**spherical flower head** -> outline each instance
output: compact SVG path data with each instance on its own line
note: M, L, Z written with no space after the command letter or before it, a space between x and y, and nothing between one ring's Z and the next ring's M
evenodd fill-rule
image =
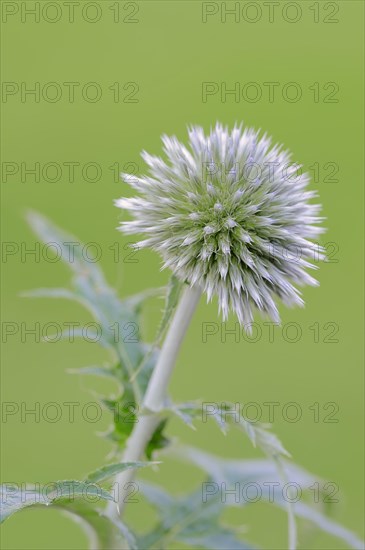
M278 145L272 146L270 138L251 128L234 127L231 131L217 123L207 136L201 127L189 128L189 148L185 147L176 137L162 136L166 160L143 151L142 156L149 168L149 176L139 177L124 174L122 178L141 194L136 198L121 198L115 204L130 213L134 220L122 222L120 229L127 234L144 234L146 238L135 246L149 247L161 253L165 267L170 268L178 278L192 285L199 285L207 294L209 300L216 294L224 320L233 309L242 325L250 325L255 307L275 322L279 322L279 314L273 298L278 297L288 306L303 304L299 290L293 285L318 284L305 270L317 267L309 261L322 256L318 243L311 241L323 231L318 225L322 220L318 215L321 206L309 202L316 194L306 189L309 182L309 175L301 173L301 167L292 164L290 153Z

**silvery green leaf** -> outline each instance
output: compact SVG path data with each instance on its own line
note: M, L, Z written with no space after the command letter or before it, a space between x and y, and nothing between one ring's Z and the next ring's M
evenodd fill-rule
M262 459L254 460L226 460L195 448L187 447L180 447L172 452L176 458L186 458L207 473L209 477L219 490L222 483L226 483L227 487L231 487L238 483L242 484L255 483L259 485L262 499L277 506L282 509L287 510L288 501L284 498L282 490L286 483L297 484L304 493L309 493L314 483L323 481L302 468L282 459L282 465L286 479L283 480L274 461ZM364 543L353 533L327 517L317 504L310 505L303 500L291 504L296 517L309 521L323 531L346 542L351 547L360 550L364 548ZM230 506L244 506L250 503L241 498L238 503L232 498L229 503ZM275 491L273 484L280 488Z
M82 495L75 494L75 498L70 499L65 496L60 496L51 500L49 498L45 499L38 491L31 492L31 488L27 487L27 495L13 492L11 500L9 495L4 495L4 485L1 494L2 510L1 521L4 521L14 513L31 508L46 508L49 506L66 514L84 530L88 538L90 550L118 550L121 546L121 544L126 542L130 550L138 550L136 545L134 536L125 525L120 521L115 521L105 516L103 511L96 508L95 505L82 498ZM4 505L5 498L8 505Z
M166 291L166 288L162 287L160 288L154 288L146 290L131 296L125 299L125 304L130 308L135 311L139 313L141 309L144 305L147 300L154 297L159 297L163 296Z
M238 420L227 413L235 410L234 404L226 403L220 407L214 405L209 414L219 426L223 433L227 432L228 427L232 425L242 430L249 438L254 446L260 448L267 456L273 460L277 467L277 471L280 471L282 476L284 475L282 467L282 456L290 457L290 455L283 446L281 442L276 435L269 431L269 427L260 423L250 421L240 414ZM297 531L294 513L292 503L288 500L286 505L288 516L288 524L289 548L296 548ZM202 417L202 409L200 411Z
M201 411L201 405L199 402L173 403L170 399L166 399L164 406L159 412L162 416L176 416L180 419L191 428L195 429L193 422L199 415Z
M127 548L130 550L138 550L135 537L128 527L120 520L106 516L104 512L95 508L92 504L80 501L69 502L60 500L54 504L54 508L58 509L70 517L74 521L82 527L88 537L90 550L120 550L120 548Z
M248 436L253 445L263 451L268 456L272 458L283 456L290 457L290 454L286 450L276 435L270 431L270 426L257 422L253 422L247 419L240 414L237 422L237 418L228 413L235 410L235 404L227 402L221 406L214 404L214 408L209 411L207 418L214 420L224 434L232 426L238 428ZM202 405L194 411L196 418L203 419L202 409Z
M145 364L150 361L150 357L158 348L159 343L171 320L173 314L177 305L178 300L183 285L173 274L170 279L166 290L165 305L162 316L162 319L158 328L154 343L146 353L140 363L136 371L138 374L140 370L145 369Z
M100 344L109 349L113 355L113 362L119 362L119 368L124 372L124 379L128 379L133 389L133 398L134 402L141 402L143 395L138 384L135 380L137 371L146 356L155 354L150 346L148 353L141 339L139 311L142 303L146 296L146 292L138 297L122 300L117 295L114 289L109 286L99 266L94 262L85 260L81 252L84 245L75 237L66 233L37 213L31 213L28 217L31 226L40 239L46 243L51 242L56 244L61 252L61 257L73 272L72 290L62 289L41 289L27 293L28 296L39 297L52 297L74 299L89 310L100 328L101 337L97 339ZM80 332L75 330L70 333L65 333L65 337L79 336ZM161 289L148 291L148 295L159 293ZM78 244L70 250L70 243Z
M201 533L193 530L190 534L188 529L179 535L178 540L186 544L195 548L203 548L209 550L253 550L255 547L239 539L233 529L231 530L225 527L217 525L212 525L210 530L206 533L207 526L203 524Z
M159 342L169 324L176 307L182 290L183 284L175 275L172 275L170 279L167 287L167 291L165 301L165 305L162 318L157 334L156 341Z
M44 243L48 243L57 244L58 248L61 252L60 257L70 268L77 276L87 274L94 282L102 287L105 285L105 280L101 270L94 261L86 261L82 253L83 244L79 239L59 228L37 212L31 211L27 213L27 219L32 229Z
M170 442L163 433L167 423L167 418L161 420L155 429L151 437L146 446L145 451L146 456L148 460L151 460L153 453L157 450L163 449L168 446Z
M272 457L282 456L291 457L290 453L284 448L280 440L273 432L269 431L269 428L261 424L254 423L243 419L241 425L252 441L254 445L260 448L267 456Z
M64 288L57 288L51 287L49 288L41 288L25 291L21 293L21 297L34 298L52 298L76 300L76 301L80 298L76 293Z
M141 468L154 465L160 462L143 462L139 461L137 462L129 462L110 464L102 467L96 470L89 474L85 480L85 482L92 483L98 483L107 479L123 471L131 469Z
M127 527L125 523L118 518L113 518L110 520L116 528L118 533L122 534L122 535L127 543L129 550L140 550L137 544L137 540L135 534ZM105 550L109 550L109 546L105 546ZM120 549L119 544L116 548L116 550Z
M329 518L320 511L303 502L298 502L294 504L294 510L297 516L307 520L323 531L334 537L335 537L345 542L348 546L357 550L364 550L365 546L365 541L359 538L356 534Z
M72 343L76 339L85 339L85 331L80 328L64 329L59 333L50 334L42 338L42 341L46 342L50 342L62 340L66 340ZM97 341L105 347L110 347L107 341L103 339L102 335L94 328L88 327L87 336L89 340L95 342Z
M29 506L38 505L47 506L61 499L65 499L72 502L76 499L95 497L95 499L108 500L114 500L112 495L102 488L93 483L85 481L66 480L64 481L53 482L51 491L47 486L47 491L42 490L36 486L19 487L15 484L2 484L0 488L1 494L1 510L0 521L2 522L15 513Z
M201 490L182 496L171 495L161 488L141 481L140 488L145 497L158 511L159 515L157 525L145 536L139 539L140 548L169 548L170 542L178 542L198 548L206 548L212 550L249 550L254 548L238 538L238 533L231 527L221 525L219 519L224 506L219 499L214 499L204 503L201 497Z
M67 373L68 372L72 374L87 375L91 375L104 377L111 378L118 380L117 374L115 370L114 370L109 367L104 367L96 365L89 365L91 366L84 367L77 369L68 369Z
M104 549L116 550L126 540L122 533L115 526L104 514L101 510L96 509L91 503L80 501L69 502L61 500L53 504L53 508L61 511L81 527L87 536L90 550L106 550Z
M121 387L121 391L119 395L111 399L102 399L101 401L113 415L113 424L111 429L107 432L106 437L121 446L123 446L138 419L138 415L141 411L141 407L135 397L135 388L138 388L138 393L143 396L146 390L149 380L158 357L159 351L146 344L141 345L141 352L145 358L133 376L133 380L131 380L125 368L117 365L112 368L112 372L114 372Z

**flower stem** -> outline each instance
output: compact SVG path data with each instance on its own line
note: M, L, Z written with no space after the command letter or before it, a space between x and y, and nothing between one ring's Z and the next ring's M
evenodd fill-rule
M288 516L288 550L296 550L297 546L297 532L296 519L295 517L293 500L287 500L286 504ZM279 458L275 460L277 466L279 475L282 479L283 485L289 484L289 480L282 462Z
M144 398L142 408L157 413L163 406L169 381L174 368L178 352L201 295L201 289L195 286L185 288L169 328L156 365L151 376ZM157 414L142 415L135 426L126 444L123 461L128 462L139 461L145 449L161 419ZM135 470L127 470L117 476L116 480L118 485L118 511L111 501L108 506L108 514L112 516L119 512L120 517L123 512L131 486L135 474Z

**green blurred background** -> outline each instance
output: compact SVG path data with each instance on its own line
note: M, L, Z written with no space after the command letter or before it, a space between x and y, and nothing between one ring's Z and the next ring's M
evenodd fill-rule
M92 320L82 308L68 302L19 298L19 292L36 287L68 285L69 270L63 265L20 254L21 246L34 247L35 239L23 218L27 208L38 210L85 242L96 242L102 249L102 265L110 282L117 287L122 296L165 284L169 273L160 272L160 259L148 250L137 254L138 263L127 263L123 245L130 241L115 230L121 215L112 201L131 191L115 178L115 169L145 169L139 155L141 148L159 154L161 133L174 134L185 140L187 124L198 123L206 129L217 120L232 126L236 120L263 129L292 150L294 159L309 168L318 162L318 182L311 185L319 190L328 229L321 243L336 242L335 261L321 266L319 289L304 289L305 309L281 310L282 322L300 324L301 336L297 343L287 343L280 328L276 330L274 343L269 342L267 329L258 318L264 336L257 344L228 336L224 344L218 334L202 344L202 322L218 322L216 304L201 303L185 341L171 385L171 393L176 401L200 398L210 401L256 402L265 413L264 401L280 402L273 427L298 464L339 485L339 503L335 505L335 518L361 535L363 512L363 375L362 358L363 316L362 306L363 154L363 5L362 1L318 2L299 1L294 8L281 1L271 23L267 6L247 8L241 3L239 16L222 17L221 3L173 1L110 2L106 0L86 9L86 19L101 18L92 24L80 16L86 1L75 7L74 23L70 23L68 8L60 1L61 20L53 6L40 13L39 23L20 6L34 7L34 2L3 2L3 80L14 95L3 96L3 241L14 244L14 254L3 257L3 322L25 323L24 327L74 321L84 324ZM65 412L59 423L37 422L30 416L22 423L18 413L2 424L2 481L39 481L78 478L102 464L112 449L108 442L94 435L108 428L108 414L97 423L85 422L79 413L71 424ZM21 339L21 329L3 345L2 400L19 403L78 402L83 404L97 399L89 390L100 392L103 388L98 380L82 380L65 371L108 359L99 345L83 341L39 343L31 336ZM85 549L85 537L73 522L52 510L35 510L12 518L2 528L3 549ZM285 548L286 515L260 503L229 515L236 523L250 526L247 538L267 548ZM213 426L201 425L196 433L174 420L169 431L180 439L228 457L260 457L237 432L224 437ZM168 462L159 473L143 474L154 481L160 479L172 490L183 490L200 478L197 471L183 464ZM252 99L255 90L243 86L252 81L263 94L257 102L220 96L221 82L230 90L237 83ZM156 300L149 305L143 332L152 340L162 304ZM38 180L22 172L21 162L29 168L37 162L42 170L49 162L58 163L62 172L59 178L52 169ZM153 516L145 507L130 506L129 520L145 528ZM298 403L303 417L296 423L287 421L281 411L289 401ZM283 99L283 87L290 81L301 87L302 97L296 103ZM343 544L321 534L310 541L313 548L344 548ZM40 82L40 102L15 90L23 82L30 89ZM337 423L324 422L329 401L338 404ZM202 82L216 82L219 92L202 100ZM90 102L94 88L81 89L88 82L96 82L103 93L99 101ZM58 102L49 101L57 88L43 86L56 81L63 92ZM337 343L325 341L333 328L325 323L338 324ZM264 82L279 82L272 102ZM69 101L66 82L76 82L74 103ZM97 162L101 174L91 171L82 173L83 165ZM77 162L73 183L64 163ZM114 244L120 242L122 261L114 262ZM314 422L312 404L319 403L320 422ZM202 20L202 10L219 11ZM319 342L314 339L313 324L319 327ZM117 81L120 94L118 103L114 95ZM234 328L235 318L230 318L226 328ZM300 7L300 20L293 21Z

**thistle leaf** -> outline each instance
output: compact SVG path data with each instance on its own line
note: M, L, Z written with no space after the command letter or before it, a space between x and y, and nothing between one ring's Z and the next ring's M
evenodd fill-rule
M242 487L246 484L255 483L260 488L260 498L279 507L280 509L287 510L288 500L284 494L284 488L287 483L295 485L304 493L310 494L314 483L322 482L319 478L311 474L302 468L282 459L282 465L285 475L284 481L273 461L264 459L254 460L226 460L192 447L180 447L173 450L173 455L180 459L185 457L208 474L208 483L212 483L211 498L215 500L218 496L224 482L228 488L238 483ZM310 505L302 497L299 501L291 504L295 516L308 521L326 533L340 539L353 548L360 550L364 549L364 543L353 533L326 516L318 505ZM242 497L238 501L231 498L227 506L246 506L251 502Z
M223 433L226 433L231 426L238 427L241 431L247 435L254 446L260 449L268 456L274 459L281 456L291 457L276 435L270 431L269 426L255 422L249 421L240 414L239 419L233 419L232 415L228 413L234 409L234 405L227 402L223 405L219 407L214 404L214 406L205 417L210 418L216 423ZM193 426L194 419L203 420L203 404L197 401L189 403L175 404L167 400L161 414L166 413L173 414L179 417L187 424Z
M190 494L182 496L171 495L159 487L142 482L140 488L145 497L158 511L159 516L157 525L146 535L139 539L139 548L170 548L169 544L173 541L199 548L206 548L212 550L224 550L228 548L234 550L252 550L252 546L239 539L237 532L233 527L223 526L219 519L224 507L223 503L218 499L202 502L201 490L195 491Z
M106 480L123 471L131 469L141 468L157 464L160 462L139 462L129 462L110 464L100 468L94 471L87 476L85 482L92 483L98 483Z
M145 449L145 453L148 460L151 460L153 453L157 450L163 449L169 445L170 441L165 437L164 433L163 433L167 423L167 419L163 419L158 425L155 430Z
M159 343L163 335L171 320L173 314L175 310L182 290L183 284L175 275L172 275L168 283L166 297L165 302L165 306L159 328L157 332L156 342Z
M144 305L145 305L146 301L153 297L159 297L163 296L166 292L165 286L160 288L156 288L148 289L144 291L129 297L125 300L125 304L133 310L139 313Z
M101 287L107 286L102 272L95 262L85 260L82 253L83 249L83 243L74 236L59 228L37 212L29 211L27 215L27 219L32 229L44 243L49 243L56 244L60 253L60 257L70 268L77 276L87 276L91 278L93 282Z
M118 362L119 367L122 371L122 378L128 382L132 388L134 402L138 403L142 401L143 393L138 382L136 382L137 372L146 355L153 355L153 359L148 358L148 369L156 356L155 350L150 347L146 348L141 339L140 330L140 309L147 297L160 293L162 289L154 289L121 301L113 288L108 285L101 269L95 262L85 260L82 254L83 243L75 237L58 228L42 216L33 212L28 215L29 224L42 241L46 243L51 242L56 244L61 252L60 256L72 271L73 275L72 284L72 290L60 288L45 288L26 292L25 295L31 297L47 297L72 299L80 303L89 310L100 328L100 337L96 340L113 353L113 362ZM63 336L67 338L83 336L81 332L76 330L65 332ZM95 339L99 334L94 333Z
M85 481L66 480L64 481L53 482L51 491L47 486L47 491L42 490L36 486L19 487L15 484L4 484L0 486L1 498L1 504L0 521L1 523L7 519L16 512L33 505L47 506L61 499L72 502L76 499L85 499L85 494L88 498L93 497L103 500L113 500L113 496L110 493L93 483Z
M75 293L67 289L63 288L39 288L20 293L21 297L34 298L52 298L63 299L78 300L79 296Z
M4 484L1 488L1 523L15 513L30 508L44 508L50 505L55 509L61 511L82 527L88 537L90 550L118 550L123 542L131 550L138 550L134 536L126 525L119 520L111 519L105 515L102 510L98 510L93 503L88 502L83 496L76 491L71 498L59 495L52 499L50 494L46 500L39 490L32 491L28 486L25 491L11 490L9 495L9 488ZM108 493L104 492L99 496L103 499L110 500L113 498ZM75 482L80 490L82 482ZM71 482L57 482L61 484L65 483L69 484ZM59 490L61 486L57 484L57 490ZM87 496L91 496L89 488Z
M104 367L96 365L89 365L91 366L84 367L77 369L68 369L67 373L82 375L91 375L103 377L112 378L118 380L117 372L109 367Z

